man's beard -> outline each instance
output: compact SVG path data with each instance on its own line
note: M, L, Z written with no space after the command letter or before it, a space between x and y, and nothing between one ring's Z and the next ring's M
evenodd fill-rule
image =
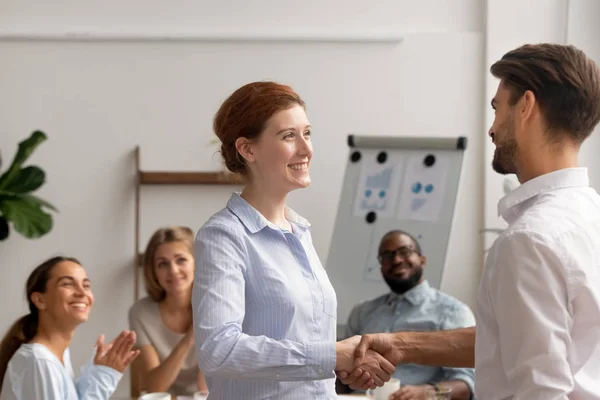
M423 271L422 267L416 267L414 272L406 279L396 278L398 277L384 277L384 279L392 291L398 294L404 294L404 293L418 285L422 277Z
M498 173L504 175L509 174L516 173L515 163L515 159L517 151L517 144L514 138L510 138L504 143L502 147L497 147L495 151L494 156L492 163L493 170Z
M497 145L492 163L493 170L502 175L516 173L516 169L515 164L518 151L518 146L514 136L515 128L514 120L511 118L498 130L506 132L506 134L502 142Z

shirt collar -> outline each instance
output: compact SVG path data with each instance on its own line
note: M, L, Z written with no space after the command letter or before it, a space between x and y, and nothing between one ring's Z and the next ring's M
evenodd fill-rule
M410 304L414 305L418 305L424 302L428 296L431 288L427 280L424 280L423 282L414 287L403 294L398 294L394 292L390 292L388 299L388 304L392 304L401 299L406 299Z
M276 230L283 230L269 221L259 212L244 199L241 197L239 192L234 192L227 204L227 208L237 216L250 233L255 233L266 227ZM286 219L302 232L306 231L310 227L310 223L290 208L286 206L285 213Z
M508 223L523 209L523 204L528 200L548 191L573 187L584 187L589 186L589 181L587 168L581 167L576 168L568 168L559 170L539 176L526 182L502 198L498 204L498 215L503 217Z

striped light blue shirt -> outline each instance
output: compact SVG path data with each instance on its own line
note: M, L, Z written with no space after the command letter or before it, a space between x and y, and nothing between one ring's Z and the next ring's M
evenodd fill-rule
M226 207L210 218L197 234L195 246L195 259L196 267L192 301L193 305L195 346L200 368L205 373L211 400L281 400L336 399L335 389L336 295L313 247L309 223L287 207L286 216L292 226L292 232L283 230L271 223L237 194L233 194Z

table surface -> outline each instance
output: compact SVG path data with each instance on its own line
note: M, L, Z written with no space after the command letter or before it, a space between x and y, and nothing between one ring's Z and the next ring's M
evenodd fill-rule
M340 399L346 399L351 398L354 400L367 399L371 399L363 394L341 394L337 396ZM172 396L172 400L193 400L193 396ZM112 397L111 400L136 400L139 398L131 397Z

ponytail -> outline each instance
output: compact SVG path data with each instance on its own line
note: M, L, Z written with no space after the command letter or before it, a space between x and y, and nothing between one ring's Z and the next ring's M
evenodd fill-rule
M47 260L35 268L28 277L25 288L26 299L30 313L17 320L9 329L0 343L0 394L2 391L2 386L7 367L9 362L22 344L31 342L36 335L38 330L39 318L39 311L31 299L32 294L36 292L45 293L46 289L46 285L50 278L51 272L55 266L64 261L70 261L81 265L77 259L71 257L57 256Z
M0 343L0 392L1 394L4 378L8 364L10 360L22 344L30 342L37 333L38 327L38 320L37 309L36 312L28 314L18 319L9 329Z

